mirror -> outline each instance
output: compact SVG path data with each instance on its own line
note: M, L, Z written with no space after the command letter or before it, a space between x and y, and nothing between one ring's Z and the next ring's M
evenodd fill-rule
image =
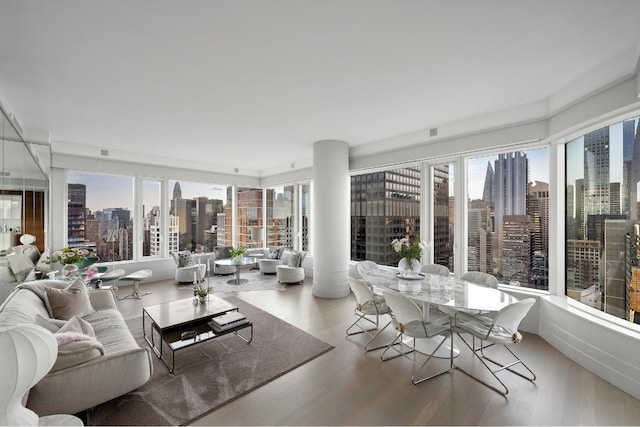
M48 178L37 161L31 144L24 141L2 109L0 135L0 250L5 250L10 247L20 245L20 239L23 234L33 235L36 239L33 245L37 246L41 253L45 251L45 202L48 189Z

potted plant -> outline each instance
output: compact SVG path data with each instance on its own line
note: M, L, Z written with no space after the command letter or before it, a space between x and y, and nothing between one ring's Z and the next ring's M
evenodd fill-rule
M402 276L407 277L412 277L419 274L421 266L419 260L421 256L421 247L417 241L412 242L407 238L403 238L399 239L395 239L390 243L396 253L401 257L398 266Z
M248 248L244 247L237 247L239 248L234 248L230 250L231 257L237 262L241 262Z
M198 299L200 303L206 303L208 294L212 291L212 287L210 286L205 287L200 285L196 285L194 288L194 297Z

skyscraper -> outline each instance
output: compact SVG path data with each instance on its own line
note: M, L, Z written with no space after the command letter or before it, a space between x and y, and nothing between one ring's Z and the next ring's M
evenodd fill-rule
M446 266L453 271L453 266L452 259L453 255L451 239L450 222L449 175L449 164L441 164L433 167L433 213L434 217L433 230L433 255L434 263Z
M406 237L413 240L420 239L420 195L421 169L418 165L404 168L351 176L351 260L370 260L383 265L397 265L398 257L389 244L393 239ZM448 215L448 210L444 215Z
M610 214L610 171L609 126L584 135L584 221L590 215Z
M69 247L76 247L84 245L85 241L86 213L86 184L76 184L70 183L68 186L68 243Z

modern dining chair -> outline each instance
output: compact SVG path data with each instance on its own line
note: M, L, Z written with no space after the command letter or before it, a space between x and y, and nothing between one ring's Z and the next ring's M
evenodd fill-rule
M386 345L375 347L369 347L373 342L391 323L390 320L382 329L378 330L380 322L380 316L390 314L390 310L382 296L374 295L370 287L361 280L353 277L348 277L350 287L356 298L356 303L354 308L354 312L357 317L354 323L349 326L346 331L347 336L357 335L363 333L367 334L370 338L363 348L367 352L386 347ZM376 326L371 328L364 328L360 323L362 320L370 323ZM375 316L375 321L369 317ZM374 335L372 331L378 331Z
M450 271L446 266L438 264L426 264L421 267L421 272L431 274L448 277L450 275Z
M365 274L379 269L379 267L374 261L367 260L361 261L356 263L355 268L356 277L362 280L365 280Z
M498 281L496 277L490 274L477 271L470 271L462 275L461 279L477 284L484 286L489 287L496 289L498 288Z
M455 317L455 322L453 329L473 354L502 386L504 390L495 387L457 366L456 368L501 394L508 394L508 388L496 374L498 371L506 370L532 382L536 379L535 374L507 345L516 344L522 340L522 336L518 330L519 325L528 312L535 303L535 299L528 298L511 304L503 308L492 318L481 316L473 316L464 312L459 312ZM488 357L485 353L486 346L482 344L486 341L496 345L501 345L516 359L510 363L504 364ZM460 333L467 333L481 340L481 346L477 349L471 346ZM531 375L529 376L510 368L520 363ZM487 361L499 367L494 370L488 365Z
M440 319L434 322L428 322L424 320L422 311L415 303L405 296L395 292L383 291L383 295L391 311L392 322L398 334L381 355L381 359L385 361L402 356L406 357L411 353L413 365L411 380L414 385L451 371L453 364L453 354L451 354L449 367L445 370L425 377L417 378L418 374L443 344L451 333L449 320ZM416 360L416 339L433 338L437 336L443 336L442 340L428 356L424 362L420 363ZM404 349L407 345L403 341L405 336L412 339L412 345L410 350L405 352ZM399 353L391 357L385 358L385 354L392 348ZM394 347L400 344L400 350Z

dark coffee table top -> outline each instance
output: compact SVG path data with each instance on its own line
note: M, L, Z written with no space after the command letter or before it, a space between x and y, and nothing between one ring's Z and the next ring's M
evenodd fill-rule
M237 310L237 306L234 305L221 298L209 295L209 301L205 304L194 304L192 298L178 300L146 307L142 309L160 329L166 329L201 321L204 321L227 312Z

